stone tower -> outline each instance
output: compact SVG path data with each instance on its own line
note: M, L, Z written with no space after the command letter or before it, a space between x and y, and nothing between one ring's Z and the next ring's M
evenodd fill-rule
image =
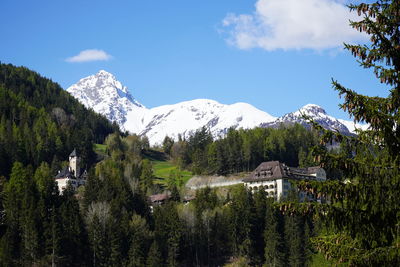
M69 166L71 170L76 178L79 178L80 174L80 169L79 165L80 163L80 159L77 155L76 150L75 148L69 156Z

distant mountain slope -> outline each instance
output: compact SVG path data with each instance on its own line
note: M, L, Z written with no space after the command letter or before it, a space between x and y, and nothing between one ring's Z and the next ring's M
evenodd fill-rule
M368 129L369 125L367 124L354 123L354 121L350 121L341 119L338 119L338 121L345 125L351 133L356 133L356 131L357 129L366 130Z
M90 164L94 157L92 146L94 142L103 142L107 135L118 129L118 126L113 127L108 119L86 108L57 84L24 67L17 67L0 63L0 175L8 175L13 162L19 161L26 165L36 167L44 161L50 163L66 159L71 151L76 148L82 156L85 164Z
M238 103L230 105L225 105L209 99L199 99L147 109L130 95L129 91L111 74L103 70L96 74L82 79L76 84L66 89L83 104L104 115L109 119L116 122L125 130L141 135L147 135L151 144L160 144L167 135L176 139L180 135L186 138L203 126L209 128L215 139L224 136L229 128L253 128L258 126L265 127L278 127L282 124L289 124L298 123L306 125L306 121L302 117L302 113L310 117L327 129L334 130L347 134L354 132L355 126L351 121L340 120L328 115L322 107L312 104L308 104L299 110L277 118L246 103Z
M127 113L132 111L145 110L145 107L135 100L124 86L111 74L101 69L97 74L81 79L66 90L70 93L88 108L91 108L95 111L105 116L110 120L116 122L123 127L126 120Z
M327 115L325 110L321 107L317 105L313 104L307 104L301 108L297 111L286 114L283 116L278 118L274 121L269 123L264 123L261 127L278 127L281 125L298 123L308 127L308 124L303 117L303 114L311 118L325 128L331 130L337 130L341 132L341 133L350 134L349 129L342 123L337 119L331 116Z
M309 127L308 122L304 119L303 115L307 116L326 129L334 131L338 131L344 134L354 134L356 128L367 129L366 125L356 124L353 122L335 118L327 114L325 110L321 107L317 105L313 104L308 104L296 111L286 114L272 122L262 124L262 127L278 127L281 125L292 124L297 123Z
M167 105L154 108L149 110L142 118L143 127L139 134L146 134L152 143L161 143L166 135L176 139L180 133L184 137L188 137L198 129L205 126L209 129L214 137L220 137L224 135L229 128L252 128L260 125L262 122L275 120L273 116L259 110L248 104L242 103L238 103L231 105L224 105L212 100L204 99L196 99L198 100L187 101L172 105ZM129 118L125 127L131 129L129 126Z
M122 128L136 134L144 134L148 136L151 144L160 144L167 135L176 139L180 133L184 137L188 137L191 133L204 126L208 127L211 131L214 137L220 137L224 135L229 128L252 128L260 125L260 123L274 121L274 117L246 103L238 103L231 105L225 105L212 100L204 99L200 99L178 103L173 105L167 105L149 109L137 102L113 75L104 71L100 71L99 73L82 79L76 84L66 89L83 104L104 115L112 121L116 121Z

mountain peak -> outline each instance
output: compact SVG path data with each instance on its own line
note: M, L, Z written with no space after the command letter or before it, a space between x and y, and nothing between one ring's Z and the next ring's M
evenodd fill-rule
M283 123L284 125L297 123L302 125L306 127L310 127L309 122L303 116L307 116L320 125L326 129L340 132L344 134L350 134L350 132L346 125L341 122L335 118L331 116L329 116L323 108L317 105L313 104L307 104L298 110L294 112L288 113L281 117L277 118L274 122L270 123L263 124L264 127L280 127Z
M299 113L306 115L318 115L322 114L325 115L327 114L325 110L320 106L315 104L307 104L298 110Z
M66 90L87 107L106 116L109 120L117 122L123 130L140 135L145 135L149 138L150 144L161 144L166 136L177 139L179 135L187 138L202 127L206 127L216 139L225 136L230 128L239 129L247 129L257 127L278 127L297 123L310 127L303 115L307 116L327 129L338 131L346 134L350 134L346 121L342 122L333 117L329 116L323 108L315 104L307 104L296 111L277 118L247 103L240 102L229 105L222 104L214 100L208 99L194 99L170 105L166 105L147 109L133 98L127 89L116 79L114 75L104 70L100 70L95 74L82 79L76 84Z
M102 80L107 81L110 83L119 84L117 85L121 84L112 73L108 72L104 70L100 70L95 74L91 76L90 76L86 78L92 77L92 79L98 79ZM122 88L122 85L121 86Z
M105 70L99 70L97 74L98 75L109 75L114 76L109 72L108 72Z
M81 79L75 84L69 87L67 91L87 107L92 109L97 112L104 115L112 121L116 121L122 128L125 121L127 112L136 109L143 109L144 107L132 97L127 87L122 85L120 81L118 81L114 75L104 70L100 70L98 73Z

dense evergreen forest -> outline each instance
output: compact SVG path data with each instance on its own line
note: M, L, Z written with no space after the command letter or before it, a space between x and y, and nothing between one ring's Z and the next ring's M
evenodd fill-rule
M87 109L57 84L24 67L17 67L0 63L0 176L9 176L13 162L17 161L36 168L43 162L51 163L53 170L58 169L61 161L67 158L68 154L75 148L79 148L84 164L88 166L95 162L95 155L92 148L93 142L102 143L107 135L118 130L118 126L112 124L105 118Z
M100 116L85 108L54 83L25 68L1 64L0 97L1 118L0 131L1 151L0 208L0 266L206 266L215 266L240 259L252 265L259 265L271 258L270 253L278 253L282 264L304 264L309 260L311 248L307 240L314 231L313 220L299 216L294 220L283 213L261 192L254 195L242 186L235 187L222 194L208 188L197 192L196 199L188 205L180 201L182 184L174 182L167 186L173 196L165 205L150 209L147 199L149 194L159 192L164 189L154 184L154 176L151 162L145 157L150 145L146 137L120 135L118 128ZM200 130L188 140L180 140L165 148L182 167L195 169L200 173L224 173L248 170L270 156L297 163L299 154L307 155L310 145L315 143L314 135L298 126L277 130L256 129L249 131L229 131L227 138L214 141L205 129ZM73 148L77 149L90 170L86 186L75 192L70 187L60 195L54 179L55 173ZM94 165L96 158L92 148L95 142L105 143L106 147L106 157ZM203 162L212 162L215 156L215 148L230 157L219 157L224 167L208 168ZM275 236L273 240L263 234L265 229ZM299 136L290 140L286 137L292 134ZM301 142L302 137L310 141L306 145ZM265 255L264 248L270 248Z
M368 96L360 94L333 80L333 86L344 100L341 108L352 116L356 122L365 122L371 124L368 130L359 132L357 137L344 136L339 133L326 131L317 125L313 126L322 132L320 144L314 150L319 163L326 168L340 169L344 181L328 181L324 183L303 182L300 188L330 198L329 204L303 203L293 206L283 204L282 208L287 209L296 214L308 214L319 217L325 224L325 232L312 240L315 247L328 258L354 266L400 266L400 115L400 1L382 0L376 2L353 4L348 7L359 15L361 19L350 24L357 31L367 33L370 43L359 45L345 44L345 48L358 59L361 67L372 70L376 78L388 88L387 97ZM335 154L328 150L326 145L332 142L341 142L344 148L340 154Z
M265 161L276 160L286 163L289 166L297 167L298 166L304 167L311 166L315 163L313 159L311 148L318 143L318 136L316 131L308 130L298 124L290 126L283 126L277 129L269 128L242 129L236 130L232 129L228 130L227 134L223 139L214 140L208 130L205 127L197 131L191 136L187 140L180 137L176 142L171 138L167 136L163 142L163 150L171 156L173 160L183 168L190 168L194 174L212 174L225 175L229 173L248 172L253 170L261 163Z
M154 207L153 212L148 205L146 194L153 187L152 172L150 167L143 158L143 151L148 144L146 139L135 136L120 137L117 133L106 138L108 156L91 170L85 189L75 194L70 187L60 196L48 164L43 162L33 173L33 169L17 162L13 166L9 181L2 184L2 202L5 218L1 226L0 261L3 266L48 266L52 264L59 266L218 266L231 261L241 261L246 264L258 266L265 262L282 266L303 266L310 261L313 252L309 242L309 237L315 234L316 227L311 217L295 215L282 211L261 191L253 194L242 185L231 188L223 194L214 189L207 188L197 191L195 200L188 204L184 204L176 187L171 189L171 198L166 204ZM287 200L297 202L297 194L293 193Z
M225 139L213 140L205 128L200 130L187 140L164 139L163 148L181 168L191 168L195 173L224 174L251 170L264 160L280 160L292 166L321 165L333 173L339 172L338 178L323 182L301 181L285 200L274 202L261 191L252 193L241 185L220 189L205 188L197 191L195 199L189 203L183 203L181 183L171 183L168 188L172 197L165 204L151 208L147 200L148 195L164 189L155 185L151 161L145 158L149 148L147 138L134 135L122 137L117 127L110 124L102 117L87 110L54 83L25 68L17 68L10 65L0 65L0 266L221 266L225 264L236 266L306 266L311 263L315 250L338 263L345 263L351 266L400 266L400 128L399 124L400 96L400 13L400 1L381 0L370 4L363 3L349 6L363 16L361 21L352 23L353 27L370 35L370 46L346 45L347 49L360 60L361 66L372 69L379 80L390 88L388 97L370 97L359 94L334 81L334 87L344 99L342 108L350 113L355 120L369 123L371 127L355 136L344 136L339 133L327 131L318 125L313 125L314 131L307 131L299 126L276 129L229 130ZM69 187L60 195L54 179L54 170L75 146L90 168L87 184L76 192ZM298 202L298 188L326 198L326 203ZM94 141L107 145L105 157L95 164ZM330 143L341 143L340 150L331 150Z

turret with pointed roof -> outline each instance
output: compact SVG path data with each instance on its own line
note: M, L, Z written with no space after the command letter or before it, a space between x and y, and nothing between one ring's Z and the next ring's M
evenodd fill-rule
M80 168L79 163L80 165L80 159L77 155L76 149L74 149L69 156L69 165L71 169L74 176L79 177L80 175Z
M77 157L77 153L75 147L74 150L70 153L69 157L71 158L72 157Z
M75 148L70 154L69 157L69 166L65 167L63 170L59 171L55 178L57 182L59 188L60 194L65 189L68 184L71 184L73 187L75 189L81 185L85 185L87 173L85 169L81 174L80 167L80 159L76 150Z

